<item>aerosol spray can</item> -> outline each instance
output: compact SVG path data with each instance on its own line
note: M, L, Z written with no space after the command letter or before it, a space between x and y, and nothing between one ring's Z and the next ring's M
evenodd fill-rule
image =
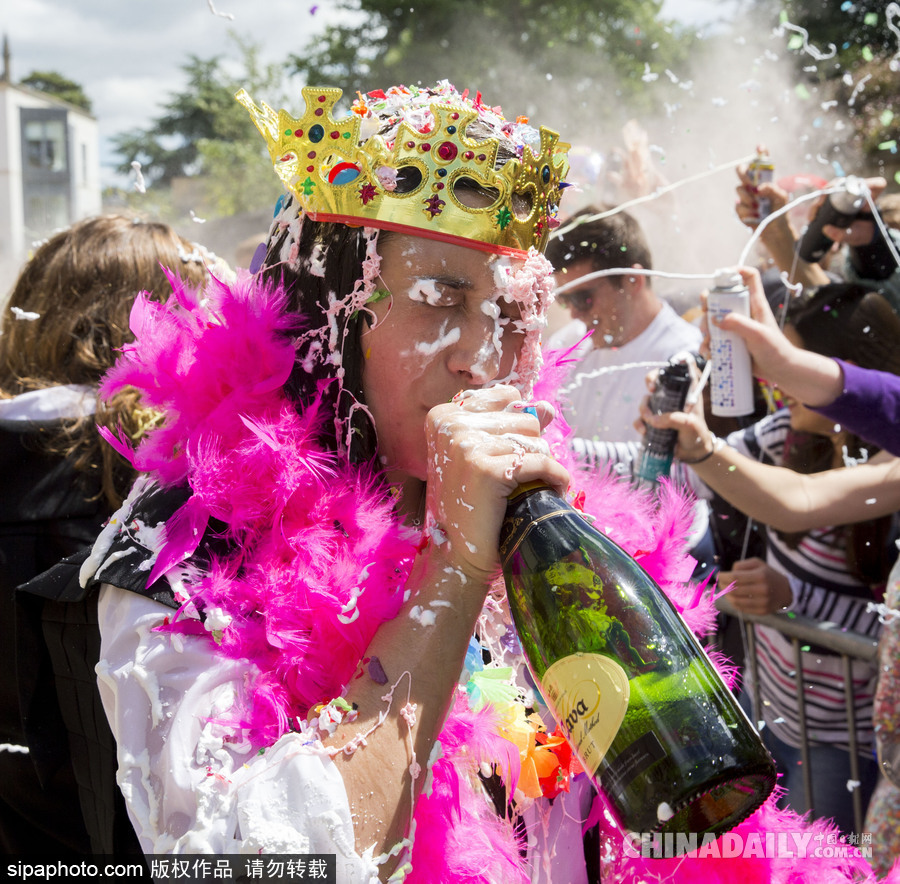
M714 288L708 293L708 307L711 361L710 389L712 414L723 417L744 416L752 413L754 409L754 384L749 353L743 340L736 334L724 332L713 322L734 311L749 317L749 293L737 271L727 269L716 271Z
M758 189L761 184L773 182L774 176L774 165L766 148L760 145L757 149L757 154L748 167L747 175L752 186ZM757 211L755 216L748 216L747 221L758 223L768 216L772 212L771 199L757 195Z
M656 485L660 477L668 476L678 435L676 430L655 428L648 426L644 438L644 447L639 467L634 481L637 487L649 488ZM655 387L648 404L652 413L657 414L683 410L691 383L689 364L686 358L676 357L660 370Z
M825 224L845 228L856 218L866 203L867 187L863 179L853 176L849 176L832 183L836 186L843 184L844 190L828 195L799 239L796 248L799 257L810 263L819 261L832 246L833 241L823 234L822 229Z

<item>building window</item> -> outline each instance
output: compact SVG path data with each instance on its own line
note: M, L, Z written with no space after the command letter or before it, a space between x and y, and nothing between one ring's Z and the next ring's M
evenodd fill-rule
M24 108L20 109L23 209L23 219L28 241L42 238L54 229L72 222L72 188L76 184L79 162L77 153L73 152L70 160L69 152L74 149L70 144L67 111L55 108Z
M63 120L30 120L25 123L24 135L25 149L25 160L31 169L43 169L55 172L62 172L66 170L66 134Z

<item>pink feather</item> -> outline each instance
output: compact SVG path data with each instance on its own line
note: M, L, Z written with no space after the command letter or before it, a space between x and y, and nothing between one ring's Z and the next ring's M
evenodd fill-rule
M521 865L518 842L510 822L493 811L476 779L479 763L500 761L508 773L514 769L517 778L519 759L511 744L497 735L494 722L495 714L487 707L477 714L469 710L465 692L457 693L454 709L441 734L441 743L444 754L432 767L433 782L430 794L423 794L417 802L415 815L416 833L411 859L412 871L405 880L410 884L524 884L529 880Z
M99 435L133 466L134 464L134 452L131 442L125 433L123 427L118 427L116 433L103 426L98 426L97 428Z
M208 523L209 513L200 498L193 496L169 518L165 526L166 539L158 555L148 578L147 585L151 585L173 567L188 558L197 548Z

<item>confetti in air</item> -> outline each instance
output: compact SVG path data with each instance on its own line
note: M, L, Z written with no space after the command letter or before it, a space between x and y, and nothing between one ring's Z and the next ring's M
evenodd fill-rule
M900 17L900 4L893 2L888 4L885 10L886 20L886 25L898 39L898 44L900 44L900 30L894 20L894 17ZM890 61L889 66L892 71L900 70L900 50L899 48Z
M213 0L207 0L209 8L212 14L230 21L234 21L235 17L234 15L229 13L219 12L215 7Z
M10 309L16 320L27 321L35 321L40 319L41 314L23 310L16 306L11 306Z
M146 193L146 187L142 171L142 167L140 161L132 161L131 166L135 174L135 188L138 192L143 194Z
M197 216L193 210L190 210L190 214L191 220L195 223L202 224L206 223L207 219Z
M787 21L782 21L778 28L773 32L778 36L782 36L785 29L793 31L802 37L802 44L797 41L801 48L816 60L820 61L829 59L835 56L836 52L836 48L835 44L829 44L829 49L827 54L823 53L815 47L810 45L808 31L801 27L793 24ZM789 44L790 49L795 47L791 44Z

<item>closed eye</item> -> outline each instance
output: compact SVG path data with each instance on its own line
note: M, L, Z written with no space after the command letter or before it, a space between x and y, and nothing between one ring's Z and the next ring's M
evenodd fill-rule
M411 300L431 306L440 307L455 307L464 303L466 291L471 286L463 281L455 279L445 279L426 277L415 280L408 293Z

